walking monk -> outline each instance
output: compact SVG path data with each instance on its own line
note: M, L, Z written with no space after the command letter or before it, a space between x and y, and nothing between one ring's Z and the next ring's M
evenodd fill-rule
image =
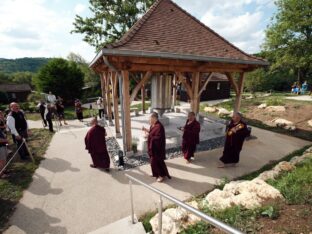
M220 159L220 163L218 167L220 168L224 168L226 166L235 166L239 161L239 156L245 139L249 133L247 126L242 120L242 116L241 114L237 112L238 113L234 113L231 121L227 128L225 145L224 148L223 155Z
M199 144L200 123L196 120L194 111L188 114L188 118L185 125L181 130L183 131L182 142L182 151L184 155L184 157L187 163L190 163L191 158L194 157L194 153L196 150L196 145Z
M150 119L150 129L146 129L144 126L142 129L144 131L148 134L148 152L150 159L151 166L152 172L152 176L157 178L157 182L162 182L166 176L170 179L171 179L168 170L164 161L166 158L166 144L165 133L163 125L158 121L158 114L154 112L154 113L151 114Z
M109 171L110 165L110 160L106 145L106 138L105 140L106 133L105 128L98 125L98 121L95 117L91 122L92 127L91 128L88 132L85 138L85 142L86 148L90 154L93 162L93 164L90 164L90 167L95 168L102 168L106 170L107 171Z

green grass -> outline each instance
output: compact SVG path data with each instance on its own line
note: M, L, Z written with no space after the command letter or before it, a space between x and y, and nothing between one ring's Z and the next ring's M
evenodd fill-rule
M279 212L280 208L278 203L272 203L263 207L250 210L243 208L239 206L235 206L219 211L210 210L210 209L206 207L202 207L201 210L208 215L213 217L225 223L242 231L246 233L254 233L262 228L256 221L260 217L267 217L271 219L277 219L279 216ZM213 226L201 221L197 223L188 227L180 232L180 234L207 234L212 233Z
M13 213L15 205L17 204L19 200L22 196L23 190L27 189L32 180L32 176L35 171L38 167L42 159L44 159L43 156L52 138L53 134L47 130L39 129L33 129L32 134L29 138L28 146L29 146L31 151L34 155L35 163L29 162L15 162L9 166L7 170L10 176L6 179L0 179L0 233L3 231L9 218Z
M130 109L131 108L136 108L140 111L142 111L142 103L138 103L138 104L131 105ZM146 102L145 105L145 110L147 110L151 105L151 103L150 102Z
M65 107L65 111L64 112L66 121L67 120L71 120L76 119L76 115L75 108L73 107ZM39 113L27 113L26 116L28 120L31 120L36 121L41 120L41 117ZM91 114L96 115L97 115L98 111L97 110L93 110L85 109L84 107L83 116L85 118L87 118L91 117Z
M151 212L147 212L144 216L140 217L139 221L142 222L143 225L146 232L152 232L152 227L150 223L150 221L157 213L157 211L152 211L154 212L149 211Z
M281 174L277 179L273 180L269 180L268 183L270 184L280 191L286 200L288 204L292 205L296 205L307 204L312 205L312 159L307 159L299 165L298 165L296 169L290 172Z
M262 172L270 170L278 164L279 162L284 161L290 161L293 157L302 155L305 150L312 146L312 145L308 145L310 146L306 146L287 155L282 158L271 163L265 165L258 170L245 175L237 178L236 180L251 180L259 176Z
M276 96L274 97L270 97L266 99L265 103L269 106L284 106L286 104L284 99L282 97Z

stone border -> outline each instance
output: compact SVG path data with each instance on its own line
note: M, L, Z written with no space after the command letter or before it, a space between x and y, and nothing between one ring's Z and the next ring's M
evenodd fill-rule
M124 170L130 169L139 166L144 165L149 163L149 157L146 152L142 154L137 154L133 156L128 157L124 157ZM225 141L225 137L223 136L222 136L214 138L203 141L201 141L197 148L196 152L199 152L211 150L223 147ZM114 137L109 137L106 142L107 146L108 152L115 167L117 168L119 163L118 153L121 149L117 141ZM166 158L169 159L180 157L182 157L181 146L177 146L177 147L170 148L166 150Z

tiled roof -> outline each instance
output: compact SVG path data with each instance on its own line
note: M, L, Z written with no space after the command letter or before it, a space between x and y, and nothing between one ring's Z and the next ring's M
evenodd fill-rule
M0 91L5 92L22 92L29 91L29 92L31 91L31 87L27 84L1 84L0 87Z
M112 44L107 45L104 49L116 49L120 51L127 51L148 52L163 53L183 55L190 55L213 58L240 60L252 62L265 62L265 60L249 55L236 47L191 15L170 0L157 0L147 13L118 41Z

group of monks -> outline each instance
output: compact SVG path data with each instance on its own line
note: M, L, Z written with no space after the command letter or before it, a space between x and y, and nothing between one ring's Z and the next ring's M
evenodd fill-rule
M166 154L166 140L164 127L159 120L159 115L154 111L150 116L149 122L151 127L147 128L143 127L142 129L147 136L148 152L150 159L152 174L151 176L156 177L157 182L162 182L166 177L172 179L165 164ZM226 139L223 154L217 167L222 168L230 166L235 166L239 161L239 156L244 140L249 133L247 126L242 120L242 117L240 113L234 113L232 118L226 130ZM99 126L96 117L91 122L92 127L88 132L85 138L85 142L86 148L90 154L93 162L94 163L89 165L93 168L102 168L109 172L110 164L110 160L105 141L106 132L104 127ZM197 144L199 144L200 123L196 120L196 116L194 112L190 112L184 127L179 128L179 130L183 131L182 142L182 150L186 163L190 163L195 153Z

